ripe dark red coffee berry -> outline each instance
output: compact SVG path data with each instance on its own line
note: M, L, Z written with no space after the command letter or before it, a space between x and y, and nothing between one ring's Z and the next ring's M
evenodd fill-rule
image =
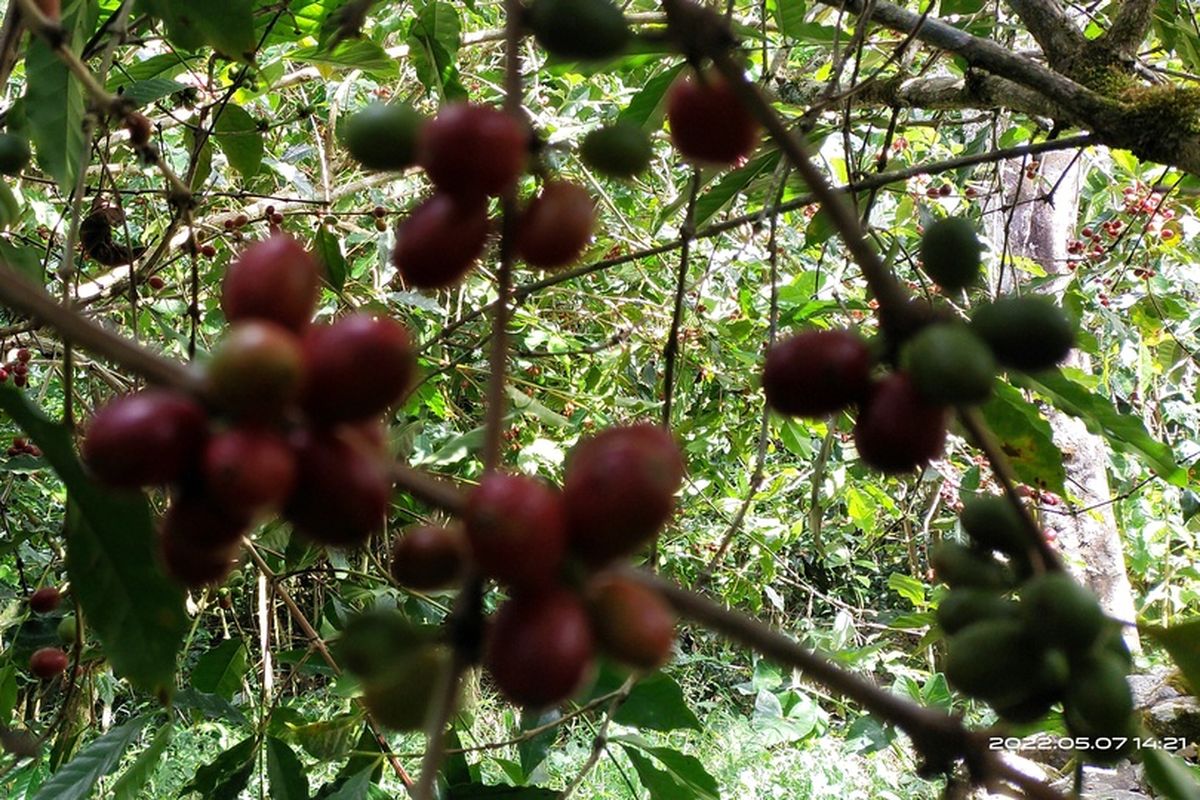
M823 417L838 412L865 396L870 385L871 355L869 347L861 337L847 330L805 331L777 342L768 351L765 361L762 380L767 402L774 410L787 415L809 417Z
M513 185L525 167L528 153L529 135L523 124L508 114L493 107L463 103L452 103L442 108L436 117L423 127L418 141L418 162L426 171L430 179L439 189L459 197L473 198L501 194Z
M19 363L27 363L31 361L32 357L31 351L26 348L21 348L17 350L16 357Z
M402 325L386 317L377 317L360 313L342 318L327 326L313 326L305 337L303 344L307 378L303 399L304 408L314 420L325 423L359 420L379 414L400 400L408 387L415 368L415 358L409 334Z
M265 241L253 244L230 266L223 283L221 305L228 321L255 319L270 321L296 331L303 329L310 321L317 301L320 270L314 258L292 237L278 233Z
M736 164L749 155L758 142L760 126L756 119L744 106L736 93L718 73L710 71L700 76L690 70L673 83L669 92L667 114L672 142L683 156L697 162L724 165Z
M60 605L61 599L61 595L58 589L54 587L41 587L31 594L29 600L30 609L37 613L47 613L56 609Z
M450 587L461 574L467 558L468 547L463 530L458 526L447 527L432 525L423 525L410 528L397 537L393 545L390 572L398 584L412 589L429 590Z
M942 452L946 435L947 409L943 406L932 405L923 400L906 373L896 372L887 376L873 387L860 410L854 432L854 438L860 456L867 465L886 473L903 473L923 466Z
M540 587L557 579L566 547L565 517L562 496L557 490L533 478L520 475L492 474L486 476L469 495L463 519L472 554L483 573L516 587Z
M415 288L434 289L449 287L459 282L475 264L484 248L489 230L486 202L476 200L459 201L449 194L437 193L415 208L398 227L392 259L402 278Z
M190 540L172 528L165 528L158 537L159 556L164 572L175 581L184 587L196 589L223 582L235 568L241 545L239 540L231 544L218 546Z
M35 651L30 658L29 667L31 673L38 678L44 680L49 680L63 673L68 668L68 655L62 650L55 647L44 647Z
M631 666L645 670L656 669L670 658L675 637L676 616L668 604L656 593L632 580L615 575L600 574L594 577L587 586L586 600L598 646L615 659Z
M291 492L294 484L296 468L294 455L288 443L279 435L271 431L249 428L235 428L211 437L205 449L203 466L205 487L210 496L227 510L246 515L281 507Z
M161 277L156 275L154 276L150 276L147 280L147 284L153 291L161 290L165 285L165 280Z
M595 201L584 187L564 181L553 181L546 184L539 195L527 205L520 218L516 242L517 254L531 266L543 269L552 269L567 266L579 258L591 238L596 219Z
M147 390L115 399L97 412L88 426L82 449L83 459L98 479L110 485L130 488L165 484L180 478L195 462L203 447L207 431L207 414L197 403L184 395L164 390Z
M299 397L305 376L305 360L300 340L288 330L274 323L261 320L251 320L235 324L217 346L208 365L207 376L213 398L226 410L235 416L253 419L269 419L279 416L285 407Z
M489 635L485 657L485 664L500 690L510 701L523 706L535 708L545 707L565 700L580 686L592 666L594 645L590 623L583 605L575 595L564 590L556 589L541 593L518 595L504 604L496 615Z
M349 547L361 544L384 525L392 484L387 464L377 453L334 431L324 430L297 432L292 443L296 458L297 476L295 487L284 509L284 514L298 532L321 544L339 547Z
M568 456L563 491L571 549L585 560L594 564L632 553L651 539L669 519L674 509L674 495L681 485L684 469L682 454L670 433L654 425L645 423L630 426L611 428L579 443Z

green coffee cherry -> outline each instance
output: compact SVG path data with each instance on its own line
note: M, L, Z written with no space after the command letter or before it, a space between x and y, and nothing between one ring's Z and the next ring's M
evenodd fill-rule
M1133 728L1133 697L1126 678L1126 669L1118 657L1107 654L1099 654L1081 663L1073 670L1064 700L1064 718L1070 731L1075 736L1092 738L1129 736ZM1089 753L1091 760L1103 761L1118 759L1120 753L1097 750Z
M959 520L963 529L972 540L980 546L1010 555L1023 554L1026 548L1026 538L1023 521L1020 514L1005 497L989 495L978 497L965 501Z
M31 157L31 152L28 140L21 136L9 133L0 133L0 173L12 176L19 175L29 164Z
M653 148L649 137L641 127L631 123L620 122L591 131L585 136L580 148L580 155L585 164L596 171L614 178L625 179L631 178L647 169L653 156Z
M1031 629L1035 630L1038 637L1047 644L1061 647L1069 653L1078 654L1089 650L1101 635L1105 626L1105 616L1094 595L1064 572L1043 573L1029 580L1021 589L1021 610Z
M366 168L381 171L401 171L415 163L417 139L425 118L408 104L400 103L375 103L355 113L346 121L344 132L344 141L351 156Z
M1031 692L1040 689L1045 674L1044 651L1029 634L1024 623L1015 619L990 619L970 625L949 639L944 669L947 680L959 691L1001 707L1013 706L1028 700Z
M910 374L917 389L925 399L933 403L948 405L970 405L984 403L991 394L996 370L995 361L988 346L965 325L954 323L941 323L927 326L906 343L901 355L901 366Z
M60 621L57 626L56 631L58 637L61 642L65 644L73 644L76 640L78 629L76 617L73 615L66 615Z
M450 654L447 648L434 645L425 645L409 651L391 661L388 669L363 685L363 700L367 708L379 723L394 730L407 731L420 729L424 725L441 677L449 671Z
M349 670L365 684L387 676L392 671L397 660L429 642L424 632L412 625L395 611L372 611L357 616L347 624L335 646L341 660Z
M971 327L990 347L997 362L1010 368L1031 372L1052 368L1066 358L1075 342L1075 328L1063 311L1048 298L1037 295L1001 298L990 304L979 307L972 316Z
M936 617L939 625L947 634L953 634L974 623L991 619L1016 619L1019 613L1017 604L989 590L973 588L959 588L951 591L941 601L936 611Z
M976 235L974 225L967 219L952 217L937 221L926 227L920 243L920 253L925 272L940 286L949 290L959 290L969 287L978 281L981 273L981 255L983 248Z
M610 0L533 0L528 10L528 25L539 45L553 56L569 60L599 60L617 56L625 49L630 37L630 32L621 10Z
M936 546L930 553L930 560L939 579L952 588L973 587L984 589L1003 590L1012 587L1012 577L1008 570L989 554L980 552L956 542L946 541Z

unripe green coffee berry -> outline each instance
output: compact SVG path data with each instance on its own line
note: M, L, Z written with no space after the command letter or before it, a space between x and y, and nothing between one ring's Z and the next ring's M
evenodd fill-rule
M971 327L990 347L997 362L1004 366L1029 372L1050 369L1065 359L1074 345L1076 329L1064 312L1047 297L1036 295L1001 298L990 304L979 307L972 316Z
M1028 700L1032 688L1039 687L1045 672L1044 651L1030 635L1025 624L1017 619L995 619L981 621L966 627L949 640L944 672L951 685L966 694L1000 706L1010 706Z
M1008 570L989 554L978 551L956 542L944 541L931 550L930 559L938 578L953 588L966 587L974 587L983 589L1002 590L1010 588L1013 582L1012 577Z
M918 391L927 401L948 405L970 405L984 403L991 395L996 369L995 361L988 346L966 326L958 323L941 323L928 326L906 343L901 355L901 367L909 372Z
M941 601L936 612L936 617L941 628L948 634L953 634L974 623L990 619L1016 619L1019 613L1018 604L1001 596L990 590L966 587L952 590Z
M585 164L596 171L614 178L628 179L646 170L653 156L653 148L649 137L641 127L632 123L618 122L612 125L594 130L586 135L580 147L580 155Z
M1011 555L1022 553L1026 550L1026 539L1023 521L1020 514L1006 498L992 495L974 497L965 502L959 518L962 528L975 543L982 547Z
M1065 573L1054 572L1041 574L1029 580L1021 589L1021 608L1027 622L1041 640L1076 654L1088 651L1102 634L1105 624L1105 616L1095 596Z
M940 286L949 290L960 290L977 282L980 276L982 245L977 238L974 225L965 218L953 217L939 220L926 227L920 243L920 252L924 270Z
M352 157L368 169L383 171L398 171L403 170L415 163L417 139L425 118L408 104L402 103L387 104L375 103L355 113L347 120L344 131L345 143Z
M528 11L528 24L539 45L552 55L568 60L594 60L610 58L619 55L624 49L630 37L630 32L620 9L610 0L533 0Z

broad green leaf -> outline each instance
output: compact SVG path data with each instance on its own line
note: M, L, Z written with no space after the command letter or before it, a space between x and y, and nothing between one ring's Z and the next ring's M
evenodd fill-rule
M1152 470L1174 485L1183 486L1186 482L1186 471L1178 465L1172 448L1150 437L1139 417L1119 412L1108 399L1072 379L1068 370L1057 370L1024 376L1014 379L1045 396L1051 403L1064 412L1082 419L1090 430L1103 436L1114 449L1136 455Z
M446 800L554 800L562 796L560 792L538 787L524 787L473 783L451 786Z
M205 43L229 58L251 61L257 46L252 0L205 0L201 5L192 0L142 0L142 7L167 22L170 39L183 50L195 50Z
M925 584L905 574L899 573L892 573L888 575L887 587L907 600L917 609L927 608L928 604Z
M805 0L773 0L775 19L781 34L787 38L797 38L801 33L805 15L807 10Z
M92 630L97 634L114 671L138 688L159 695L171 690L177 655L187 628L182 591L159 570L150 511L143 495L111 491L93 484L76 457L70 435L62 426L50 421L28 401L24 393L7 384L0 384L0 407L35 441L68 490L67 525L67 566L75 597L79 600Z
M650 756L661 765L661 769L654 768L654 780L657 785L661 776L666 775L674 786L675 794L655 794L655 789L647 784L647 788L651 789L652 796L661 797L699 798L699 800L719 800L719 788L717 782L704 768L703 764L696 758L667 747L651 746L638 737L621 735L610 738L620 744L636 765L635 754L639 750ZM644 782L643 770L639 766L638 771Z
M186 85L167 78L156 77L145 80L123 83L117 88L122 97L130 101L137 107L143 107L187 89Z
M778 150L774 150L723 176L696 201L694 226L703 227L738 197L743 195L747 187L761 176L770 175L778 165L781 155Z
M345 40L331 50L315 47L307 47L296 49L287 55L288 60L297 61L341 69L360 69L380 81L395 80L399 75L399 67L395 58L391 57L381 46L367 39Z
M241 709L234 706L226 699L213 694L202 693L191 687L187 686L179 690L173 698L173 705L180 709L190 709L198 712L206 718L224 720L240 725L250 725Z
M0 261L9 266L36 285L43 285L45 280L45 272L41 253L30 247L20 247L5 239L0 239Z
M527 780L545 759L558 734L558 727L552 727L537 735L523 740L518 745L518 752L521 770ZM520 719L520 729L522 733L553 723L562 716L556 708L539 713L523 710Z
M309 794L307 773L302 763L290 746L275 737L269 737L266 743L268 775L272 800L308 800Z
M1167 650L1174 662L1179 668L1188 682L1194 695L1200 692L1200 616L1166 627L1148 624L1139 625L1139 629L1142 634L1151 638Z
M213 139L225 154L230 164L245 180L253 177L261 167L264 149L263 135L258 129L256 120L240 106L228 104L216 120Z
M688 706L678 683L665 673L657 672L640 681L634 686L625 702L620 706L614 716L616 722L641 729L665 732L683 729L702 730L702 725L694 713Z
M418 78L428 91L436 92L442 98L448 100L466 98L466 91L459 80L456 60L461 40L461 23L456 8L451 3L440 0L425 0L416 4L416 15L410 26L407 40L410 50L410 60Z
M350 777L338 790L327 796L326 800L364 800L368 795L369 788L372 782L372 771L368 769L359 772Z
M173 723L168 720L157 732L148 747L139 754L135 760L124 772L112 787L112 800L138 800L158 767L164 753L172 740L174 732Z
M323 226L318 229L314 244L314 249L319 262L323 265L328 282L333 289L339 292L343 289L347 273L347 262L342 251L340 238L327 228Z
M300 726L289 726L291 738L313 757L322 761L335 761L344 757L350 750L362 720L362 716L356 713L338 715L329 719Z
M1064 484L1066 476L1061 452L1052 440L1052 431L1048 422L1034 405L1026 400L1019 391L1003 381L995 381L993 398L980 409L1021 481L1030 485L1045 488L1058 494L1065 494Z
M1142 752L1143 762L1147 779L1153 788L1159 792L1166 800L1200 800L1200 785L1196 771L1179 757L1164 750L1146 748Z
M136 717L110 730L92 742L81 752L56 772L40 789L34 800L80 800L90 796L97 781L113 770L128 747L137 737L148 720L148 717Z
M25 107L38 164L57 181L60 191L65 194L73 190L82 159L90 156L89 144L84 137L84 122L86 111L84 91L58 56L39 37L33 37L26 52L26 84ZM66 44L73 53L80 53L96 24L98 7L87 0L66 0L62 5L63 30L66 34Z
M200 692L217 695L229 700L241 689L242 679L248 668L248 651L244 641L240 639L231 639L223 642L200 657L192 672L191 679L192 685Z
M661 116L661 107L667 90L676 77L686 65L681 63L663 72L646 82L619 115L619 121L631 123L644 127L658 126Z
M248 737L217 756L213 761L198 768L193 778L180 792L179 796L183 797L197 791L204 800L236 800L247 784L255 766L258 741L252 737Z

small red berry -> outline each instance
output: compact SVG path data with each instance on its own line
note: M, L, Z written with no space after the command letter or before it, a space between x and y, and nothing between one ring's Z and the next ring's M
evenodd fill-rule
M200 405L180 393L151 389L115 399L98 411L88 426L82 449L83 459L100 480L110 485L131 488L168 483L181 477L196 461L203 446L207 431L207 415Z
M596 219L596 205L591 195L581 186L563 181L553 181L546 184L539 195L526 206L519 221L516 245L517 253L531 266L543 269L565 267L580 257L591 237Z
M431 590L450 587L461 574L467 559L468 547L463 529L458 526L447 527L430 525L423 525L410 528L397 537L393 545L390 566L390 573L399 585L420 590Z
M567 591L555 589L542 593L517 595L502 606L495 617L486 648L485 665L503 694L514 703L533 708L545 707L563 701L579 688L591 668L594 648L592 631L586 611L578 598Z
M45 647L35 651L30 658L29 667L31 673L38 678L44 680L51 680L66 671L69 662L67 654L61 649L54 647Z
M758 143L760 126L757 120L744 105L735 91L716 71L710 71L699 75L689 69L683 76L675 81L669 90L667 116L671 130L671 138L675 146L684 157L698 162L725 165L733 165L746 158Z
M864 396L870 386L871 352L865 340L849 330L804 331L775 343L767 353L762 380L768 404L778 412L792 416L823 417L840 411Z
M458 102L443 107L436 117L423 125L418 142L418 161L438 188L453 195L470 199L502 194L512 186L525 167L528 153L529 135L523 124L509 114L489 106Z
M415 355L407 329L392 319L360 313L342 318L327 326L312 326L303 342L308 379L303 396L303 405L311 417L324 423L358 420L379 414L399 401L408 387L415 369Z
M262 319L299 331L309 323L316 305L319 286L319 267L311 255L292 237L280 234L250 246L229 268L223 283L221 305L228 320Z
M31 361L32 357L31 351L26 348L21 348L17 350L16 357L19 363L27 363Z
M164 279L160 276L154 275L147 278L147 283L150 288L155 291L163 289L165 285Z
M946 435L947 411L943 406L931 405L924 401L906 373L897 372L888 375L874 386L860 410L854 431L854 437L860 456L869 466L886 473L908 472L926 464L941 453Z
M398 227L392 259L402 278L412 286L425 289L445 288L458 283L474 265L483 251L489 230L486 204L477 200L460 201L447 194L437 193L415 208Z
M282 437L270 431L250 428L235 428L211 437L206 447L203 464L206 490L227 511L247 515L264 510L280 508L290 494L295 480L296 466L293 451Z
M391 493L392 480L388 466L378 453L339 431L303 430L297 433L293 442L297 468L296 482L291 496L285 506L284 515L299 533L323 545L339 547L358 546L383 527Z
M562 496L556 489L530 477L497 473L485 476L477 487L469 494L463 519L473 555L482 572L505 583L520 587L538 587L552 583L557 579L566 548L566 521Z
M41 587L31 594L29 600L30 608L37 613L47 613L56 609L60 605L61 599L61 595L58 589L54 587Z

